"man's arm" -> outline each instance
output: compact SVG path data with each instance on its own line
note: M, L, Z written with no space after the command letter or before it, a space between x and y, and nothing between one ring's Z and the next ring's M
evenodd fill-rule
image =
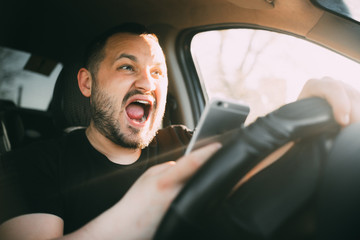
M334 116L337 122L342 126L345 126L360 121L360 93L355 89L340 81L327 77L320 79L311 79L307 81L299 95L298 99L302 99L312 97L318 97L326 99L333 109ZM273 163L286 153L293 145L293 141L276 150L276 151L268 156L244 176L234 188L235 190L259 172Z
M177 162L169 162L155 166L147 170L135 183L120 201L111 208L78 230L68 235L63 236L63 222L61 218L50 214L30 214L24 215L8 220L0 226L0 239L4 240L25 239L84 239L89 240L94 239L151 239L171 202L191 175L212 155L220 148L220 144L215 143L193 152L185 157L180 158Z
M16 217L9 220L0 225L0 239L6 240L9 239L15 240L30 239L52 239L60 237L63 235L63 220L57 216L50 214L27 214L20 216Z

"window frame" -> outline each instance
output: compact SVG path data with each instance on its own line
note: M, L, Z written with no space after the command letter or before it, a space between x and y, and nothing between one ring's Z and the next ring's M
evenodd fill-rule
M283 34L297 38L319 46L327 49L335 53L345 57L355 62L359 63L359 62L341 53L318 42L315 42L303 36L291 32L269 27L260 26L255 24L239 23L231 23L227 24L218 24L186 29L179 33L176 43L176 47L179 64L188 93L189 99L192 105L192 117L195 124L197 124L200 118L202 112L208 100L206 95L205 89L203 89L200 78L197 72L196 67L191 52L191 43L194 36L199 33L210 31L238 29L242 29L263 30Z

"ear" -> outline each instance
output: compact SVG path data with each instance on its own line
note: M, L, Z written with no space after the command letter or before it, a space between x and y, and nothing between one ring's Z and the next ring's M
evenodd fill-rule
M91 89L92 81L91 74L87 69L83 68L81 68L78 72L77 76L79 88L82 93L85 97L90 97L91 95Z

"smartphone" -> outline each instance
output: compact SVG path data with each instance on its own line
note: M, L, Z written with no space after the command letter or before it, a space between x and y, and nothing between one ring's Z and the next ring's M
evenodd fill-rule
M250 109L247 105L237 102L231 100L216 98L210 101L206 106L194 131L194 133L186 150L185 155L196 149L206 145L212 142L217 141L224 143L224 141L231 139L231 136L237 131L241 129L249 113Z

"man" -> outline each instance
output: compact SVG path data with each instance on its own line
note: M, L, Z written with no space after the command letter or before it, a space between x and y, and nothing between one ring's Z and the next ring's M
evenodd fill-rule
M48 239L58 237L76 231L70 238L89 232L89 227L80 228L84 225L118 202L138 178L151 166L166 161L159 156L168 149L184 147L191 135L180 127L175 127L159 132L154 140L153 139L160 126L164 112L167 90L167 70L164 56L155 35L149 34L139 25L126 24L112 30L99 38L89 49L85 63L86 68L80 68L78 75L78 83L81 91L85 96L90 97L92 121L87 129L73 132L66 137L48 142L37 144L21 151L11 153L2 160L8 176L1 193L1 218L3 223L0 230L1 239L9 239L33 237L37 239ZM142 217L134 222L144 221L144 226L154 231L144 214L147 210L151 210L151 221L156 216L153 212L155 208L145 199L157 195L150 192L152 188L146 188L147 194L131 200L131 204L140 201L129 213L123 212L131 209L128 204L122 204L121 220L107 219L106 214L102 215L106 221L96 220L86 226L96 226L96 235L116 222L120 233L114 236L128 238L140 232L146 236L152 236L151 232L144 231L130 219L138 211ZM171 196L179 190L178 186L211 151L207 150L194 160L186 161L184 165L178 164L167 174L168 178L161 187L162 191L168 191ZM174 164L166 164L157 168L163 171ZM172 152L172 161L182 155ZM152 179L147 179L145 185L150 183ZM23 231L13 231L13 226L18 229ZM101 240L107 234L101 234ZM160 197L160 202L167 198ZM159 173L153 178L158 179ZM47 223L44 229L42 223ZM161 208L167 205L161 204ZM169 138L171 143L166 142ZM21 177L17 178L18 173Z
M1 214L0 239L148 239L152 237L165 211L184 183L206 159L219 149L219 144L210 145L178 160L176 164L161 157L162 153L185 146L191 135L185 128L175 126L158 131L164 113L167 90L167 71L164 55L155 35L146 33L142 26L125 24L100 37L90 48L85 66L78 71L78 85L83 95L90 98L91 108L91 122L87 129L73 132L63 138L49 142L37 144L21 151L10 153L4 160L4 166L9 175L3 189L7 194L0 193L1 199ZM345 124L360 118L350 110L356 95L339 82L327 81L309 81L317 87L305 87L301 97L308 97L314 95L328 98L330 102L345 102L345 108L333 104L337 119ZM332 86L342 93L336 101L332 96ZM182 156L180 151L171 156L173 160ZM331 86L324 89L324 85Z

